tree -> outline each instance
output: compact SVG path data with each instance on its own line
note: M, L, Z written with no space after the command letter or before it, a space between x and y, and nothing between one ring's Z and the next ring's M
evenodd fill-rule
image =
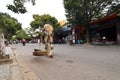
M111 15L109 14L114 13L120 14L120 1L116 2L113 2L111 6L109 7L108 8L107 15Z
M87 27L86 33L87 37L87 41L88 43L90 42L89 37L90 37L89 32L89 27L87 25L91 23L93 19L94 21L96 18L96 20L102 17L107 15L107 11L109 11L109 14L114 13L112 12L117 11L113 9L113 5L114 3L116 7L118 6L119 8L120 2L120 0L64 0L64 6L65 10L68 23L72 25L73 26L79 26L83 25L81 26L85 25L87 26L86 29ZM118 8L116 8L114 8L116 9ZM111 10L112 9L114 10Z
M16 32L16 37L15 38L19 40L24 39L22 38L28 39L32 38L27 34L25 30L22 29Z
M12 36L16 34L16 31L22 29L21 24L22 23L19 23L16 19L5 13L0 13L0 28L4 34L5 38L9 40L10 38L11 40Z
M25 2L31 2L34 6L35 4L35 0L14 0L13 3L14 4L8 4L7 7L8 9L16 13L26 13L27 11L25 6L24 5Z
M34 30L40 27L40 28L44 28L42 27L46 24L51 24L54 28L55 30L60 28L60 24L59 26L58 22L56 18L49 15L50 14L37 15L39 14L34 14L33 16L34 22L33 20L30 24L31 26Z
M115 2L116 6L120 4L120 0L64 0L64 7L66 12L66 16L69 23L73 25L83 25L91 23L91 22L93 19L97 19L102 17L105 16L106 12L107 12L106 9L110 10L111 8L109 7L113 6L113 2L114 4ZM105 13L101 13L104 11L106 11ZM114 11L109 12L111 13Z
M40 33L40 31L31 27L27 27L29 28L25 28L25 32L29 35L29 37L33 38L31 37L38 37L36 38L40 37L38 36Z

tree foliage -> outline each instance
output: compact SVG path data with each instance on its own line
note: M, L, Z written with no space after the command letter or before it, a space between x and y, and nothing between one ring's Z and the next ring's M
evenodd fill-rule
M33 37L35 34L35 36L39 35L39 31L38 31L31 27L27 27L29 28L25 28L25 32L31 37Z
M58 24L58 22L56 18L49 15L50 14L37 15L39 14L34 14L33 17L34 21L32 21L30 25L31 25L31 26L34 30L40 27L40 28L44 28L42 27L46 24L50 24L55 28L53 29L57 29L61 26Z
M27 11L25 5L24 7L24 3L29 1L30 2L34 5L35 5L35 0L13 0L13 4L8 4L7 7L8 9L16 13L26 13Z
M106 14L109 9L110 11L112 7L113 9L112 5L113 7L113 3L114 3L116 7L120 7L118 6L120 1L120 0L64 0L64 6L66 14L67 19L70 24L75 25L83 25L91 23L91 22L93 19L97 19L102 17L106 15L105 14ZM110 12L109 10L109 14L115 12L113 11L117 11L115 10L114 10ZM103 13L101 12L106 11L103 15ZM116 9L115 6L114 8Z
M115 1L117 2L112 2L112 4L109 8L108 6L107 16L108 15L112 13L115 13L120 14L120 0L116 1L118 0Z
M9 15L5 13L0 13L0 28L4 34L6 39L10 39L12 36L16 34L16 31L22 29L21 24L14 18L13 18Z
M22 38L28 39L32 38L27 34L25 30L21 29L22 30L18 30L16 33L16 37L15 38L19 40L24 39Z

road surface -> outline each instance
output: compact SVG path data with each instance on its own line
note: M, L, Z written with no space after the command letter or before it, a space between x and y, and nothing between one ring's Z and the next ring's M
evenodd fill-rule
M21 67L24 71L28 78L30 78L34 77L34 79L39 80L120 80L120 46L98 46L80 45L75 45L71 46L64 44L55 44L54 46L54 50L52 51L54 55L54 58L52 59L46 56L33 56L32 54L34 50L35 49L39 48L39 44L35 43L36 44L26 44L26 46L24 46L21 44L13 44L12 47L14 50L14 52L19 63ZM30 80L32 80L31 78Z

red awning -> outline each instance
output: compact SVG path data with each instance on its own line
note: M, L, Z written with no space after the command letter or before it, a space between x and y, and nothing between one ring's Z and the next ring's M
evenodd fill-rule
M103 22L114 19L118 17L117 14L113 13L115 14L112 14L103 18L93 22L89 25L92 25L97 24Z
M85 26L73 26L72 29L85 29Z

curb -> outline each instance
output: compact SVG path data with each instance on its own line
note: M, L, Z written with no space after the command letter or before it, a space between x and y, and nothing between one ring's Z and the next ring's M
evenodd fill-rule
M8 53L5 52L6 55L4 59L0 59L0 80L11 80L11 79L9 79L10 78L10 66L9 65L13 62L13 60ZM5 47L6 48L6 47ZM7 49L6 50L7 50Z
M15 56L15 60L12 62L17 64L14 65L15 66L15 68L19 69L17 73L18 73L18 75L20 74L20 76L18 76L18 78L20 77L20 80L41 80L35 75L34 72L31 71L31 69L28 67L29 65L24 65L24 63L21 63L21 61L18 59L18 55ZM16 54L16 51L14 51L14 54ZM16 79L13 79L13 80L16 80ZM16 71L16 70L15 70ZM20 76L21 76L21 77ZM18 79L19 80L19 79Z
M5 64L14 62L13 61L13 59L0 59L0 64Z
M14 48L10 47L6 47L6 54L8 51L9 55L9 58L11 59L5 60L3 61L6 62L4 61L9 62L11 63L7 64L8 69L7 67L7 69L8 75L6 79L5 80L39 80L39 79L31 70L31 69L24 65L20 65L22 64L17 60L17 56L15 55L16 51L15 53ZM3 80L5 79L1 79Z
M16 60L17 59L14 59L12 64L10 64L9 68L10 66L10 80L25 80L19 65Z
M15 56L13 51L11 47L6 47L6 54L10 55L9 56L9 59L4 59L4 61L2 61L8 63L9 67L9 80L25 80L19 65L17 61L16 56Z

